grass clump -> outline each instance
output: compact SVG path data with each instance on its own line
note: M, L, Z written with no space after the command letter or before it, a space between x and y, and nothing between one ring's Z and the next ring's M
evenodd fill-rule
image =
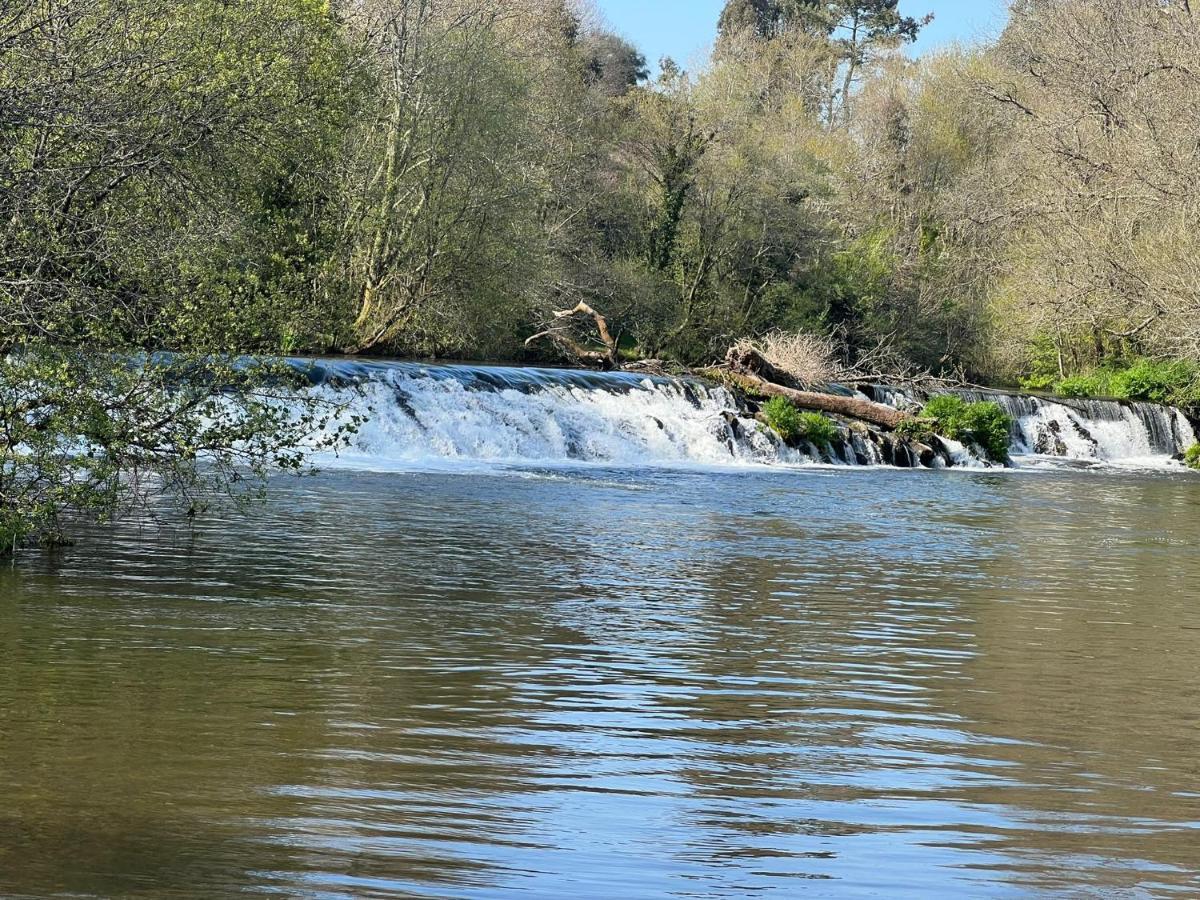
M773 430L787 443L792 444L802 441L808 441L818 446L826 447L836 438L838 430L836 424L823 414L816 412L802 412L790 401L783 397L773 397L761 407L762 417L768 426Z
M948 438L980 447L989 459L998 462L1006 462L1008 457L1009 438L1013 420L997 403L989 402L968 403L961 398L953 395L944 395L930 399L922 413L922 418L936 420L936 431Z
M1189 468L1200 471L1200 442L1191 446L1186 452L1184 458L1184 462Z

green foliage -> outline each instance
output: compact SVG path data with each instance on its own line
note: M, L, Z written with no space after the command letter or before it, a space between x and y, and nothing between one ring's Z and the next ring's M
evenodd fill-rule
M338 448L361 424L330 403L299 400L293 389L306 383L301 372L281 363L178 354L140 358L27 343L0 364L0 417L5 425L0 441L0 553L28 540L60 542L71 517L108 519L143 501L148 491L169 495L192 514L216 498L252 499L271 472L303 472L308 451Z
M1008 449L1012 420L997 403L989 401L970 403L955 395L942 395L933 398L927 403L922 413L922 418L936 420L935 431L951 439L977 446L993 461L1004 462L1008 460Z
M921 418L935 420L944 426L951 422L960 419L968 405L965 400L955 395L941 395L932 398L927 402L922 412Z
M248 0L234 4L100 0L83 5L21 4L0 27L0 222L0 329L0 553L30 541L61 542L73 518L108 519L161 493L175 497L182 511L196 512L212 499L252 497L270 472L304 470L305 448L335 445L355 423L337 424L336 411L313 399L280 399L297 374L280 364L237 360L229 353L299 345L327 310L310 286L333 241L325 191L344 123L351 60L325 4L304 0Z
M808 294L824 308L827 319L832 326L860 325L878 316L881 311L897 261L890 248L891 231L880 229L856 239L843 249L837 251L816 271Z
M1047 391L1061 378L1060 365L1062 360L1059 345L1053 336L1044 332L1038 332L1029 338L1025 350L1027 358L1026 373L1019 378L1021 389L1031 391Z
M1019 378L1019 386L1022 391L1031 392L1043 392L1052 388L1056 381L1055 377L1050 375L1030 375Z
M1187 361L1138 359L1128 366L1113 373L1111 380L1111 390L1115 396L1126 399L1187 406L1196 404L1200 397L1200 367Z
M838 431L837 425L825 415L817 412L802 412L787 398L775 396L764 403L761 409L762 416L766 422L786 443L793 444L803 441L808 441L820 447L826 447L837 437Z
M936 420L922 417L907 420L899 424L895 430L899 435L923 442L927 442L934 435L937 424Z
M1051 388L1053 393L1066 397L1091 398L1108 398L1135 401L1143 401L1187 407L1200 406L1200 365L1184 360L1156 360L1140 358L1121 366L1098 368L1055 381Z
M1186 452L1184 461L1186 465L1191 468L1196 470L1200 470L1200 443L1192 445Z
M820 412L803 412L800 416L800 437L822 448L827 448L838 435L837 425L829 418Z
M784 398L776 396L769 399L761 406L761 415L768 425L780 438L789 443L799 439L802 428L799 410L791 402Z
M1111 386L1112 382L1111 373L1099 369L1091 372L1067 377L1054 382L1052 389L1053 393L1060 396L1077 398L1096 397L1113 397Z

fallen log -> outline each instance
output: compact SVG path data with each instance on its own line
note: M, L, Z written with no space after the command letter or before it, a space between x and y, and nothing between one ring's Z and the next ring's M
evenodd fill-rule
M784 386L768 380L758 372L764 368L757 363L762 358L757 352L744 350L731 350L727 358L730 368L762 395L784 397L800 408L837 414L867 422L889 430L894 430L902 423L915 418L912 414L888 406L864 399L797 389ZM765 370L775 372L772 366Z
M727 351L726 362L732 371L755 375L767 382L803 391L808 385L802 383L788 373L775 366L762 353L745 342L738 342Z

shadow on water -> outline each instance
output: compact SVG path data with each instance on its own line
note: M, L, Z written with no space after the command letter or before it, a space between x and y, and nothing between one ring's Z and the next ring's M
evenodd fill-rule
M57 558L31 556L0 579L0 894L131 896L501 896L997 896L1052 892L1182 894L1199 889L1200 774L1196 770L1199 627L1192 610L1200 572L1200 484L1183 478L1061 474L978 476L893 472L624 472L591 468L484 475L336 475L280 484L270 505L253 516L205 523L194 535L106 530Z

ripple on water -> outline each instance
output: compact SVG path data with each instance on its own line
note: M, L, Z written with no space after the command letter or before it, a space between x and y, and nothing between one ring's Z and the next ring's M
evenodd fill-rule
M195 533L128 529L94 533L75 551L27 560L0 580L0 893L18 895L214 896L234 892L316 897L974 896L1186 894L1199 888L1200 777L1196 770L1199 629L1188 628L1200 566L1200 485L1174 478L907 478L888 473L594 471L526 477L340 474L280 485L270 505L252 516L204 523Z

